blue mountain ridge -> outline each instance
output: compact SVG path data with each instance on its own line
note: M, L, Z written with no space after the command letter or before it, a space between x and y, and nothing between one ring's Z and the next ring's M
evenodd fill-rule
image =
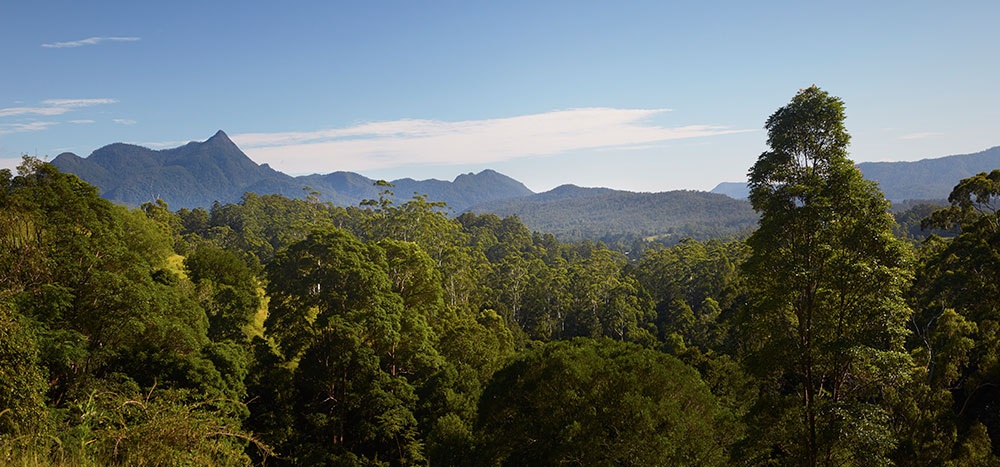
M954 155L937 158L930 158L909 162L865 162L857 164L865 178L877 182L889 201L898 202L909 200L946 200L954 187L961 180L980 173L1000 169L1000 145L977 153ZM722 182L710 191L726 195L736 199L746 199L750 192L745 182Z

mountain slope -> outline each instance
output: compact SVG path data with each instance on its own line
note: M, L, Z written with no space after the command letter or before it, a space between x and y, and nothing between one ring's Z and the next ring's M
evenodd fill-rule
M856 164L866 179L878 182L887 199L894 202L909 200L940 200L947 199L951 191L959 181L977 174L1000 168L1000 145L977 153L958 155L908 162L867 162ZM745 199L749 193L745 183L733 182L722 182L710 192L722 194L738 199Z
M480 213L490 212L501 216L516 215L532 230L552 233L564 240L591 239L605 239L624 234L677 240L683 237L707 238L737 235L756 226L757 217L748 203L717 194L693 191L675 191L656 193L639 193L599 188L583 188L566 184L551 191L522 198L485 203L472 207L470 211Z
M136 205L159 198L165 199L172 208L210 206L216 200L224 203L238 201L248 186L266 181L277 191L301 190L292 178L268 167L255 164L221 130L205 142L192 142L180 147L159 151L131 144L117 143L97 149L88 158L81 158L71 153L60 154L51 162L61 170L78 175L82 179L97 186L105 198L127 204Z
M898 201L910 199L946 199L954 187L961 180L977 174L1000 168L1000 146L976 153L923 160L912 162L865 162L857 165L867 179L878 182L889 200Z

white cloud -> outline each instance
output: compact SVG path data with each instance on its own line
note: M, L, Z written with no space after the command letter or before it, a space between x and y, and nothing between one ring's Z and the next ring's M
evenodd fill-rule
M21 115L42 115L47 116L60 115L70 110L69 108L49 107L11 107L9 108L0 108L0 117L5 117Z
M0 124L0 135L34 131L41 131L58 124L58 122L32 122L30 123Z
M908 140L920 139L924 139L943 135L943 133L937 132L918 132L906 134L899 136L899 139Z
M101 104L105 104L118 103L117 99L101 98L97 99L47 99L41 103L51 106L63 108L78 108Z
M42 47L49 48L70 48L88 45L95 45L104 42L132 42L141 40L141 37L91 37L85 39L74 41L47 43L42 44Z
M70 120L69 123L78 124L88 124L95 123L95 120L85 119L81 119L77 120Z
M100 98L102 99L49 99L42 102L43 106L37 107L18 107L0 108L0 117L6 117L22 115L35 115L50 116L61 115L75 109L102 104L109 104L119 102L115 99Z
M670 111L666 109L636 109L584 108L505 118L451 122L409 119L358 124L354 126L309 132L253 133L235 135L232 139L258 163L266 163L287 173L309 173L339 170L369 170L420 164L450 165L491 163L525 157L554 155L575 150L603 148L628 148L671 140L747 132L717 125L694 125L667 127L651 124L647 119Z
M113 122L118 124L127 125L133 125L139 122L135 121L137 120L127 119L123 119L119 118L117 119L112 119Z

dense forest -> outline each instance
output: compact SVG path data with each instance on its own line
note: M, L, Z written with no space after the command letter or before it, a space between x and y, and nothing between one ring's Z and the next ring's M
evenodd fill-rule
M174 211L162 201L131 209L101 199L95 187L28 156L15 173L0 170L0 464L30 465L1000 465L1000 212L1000 169L965 179L955 187L945 207L916 206L895 219L877 185L864 179L848 157L843 102L813 86L800 92L766 121L769 148L750 170L750 201L760 220L749 237L650 244L627 252L586 240L570 242L528 229L518 218L468 213L450 218L444 205L422 196L394 203L391 184L379 183L380 196L350 208L310 199L248 193L237 203Z

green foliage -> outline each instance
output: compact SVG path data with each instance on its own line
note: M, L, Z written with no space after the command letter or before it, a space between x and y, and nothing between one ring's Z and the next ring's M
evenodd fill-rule
M248 449L267 455L271 451L241 431L239 419L231 414L242 406L238 402L223 400L203 400L187 392L156 390L143 394L121 389L122 392L94 391L64 412L67 416L55 430L5 439L0 444L0 457L6 465L85 465L89 466L146 465L170 466L193 465L250 465L250 458L243 452Z
M5 376L0 397L6 398L2 423L12 450L3 454L36 458L42 463L109 464L243 463L246 436L241 427L247 361L241 350L209 340L207 316L194 297L192 284L171 271L166 259L172 254L172 234L147 213L114 206L98 197L95 189L71 175L62 174L49 165L27 157L16 178L4 172L0 189L0 216L11 222L0 226L0 236L10 248L0 251L6 266L0 288L0 331L5 334L0 350L6 355L0 370ZM43 424L39 411L44 402L54 422ZM232 437L238 441L220 441L221 437Z
M632 277L621 274L621 265L624 259L603 248L592 252L590 257L576 263L570 269L570 281L571 307L568 314L563 335L567 337L579 336L602 337L651 345L655 339L651 331L653 318L653 308L647 297L640 293L638 282Z
M403 202L382 182L358 192L380 197L346 210L321 201L323 193L308 192L306 201L247 193L239 202L171 213L162 200L133 211L101 200L92 186L28 157L16 175L0 172L0 463L20 465L230 465L235 464L434 465L627 465L807 464L997 465L1000 395L1000 288L996 202L1000 171L959 182L947 208L932 215L926 226L951 226L948 240L932 235L918 245L918 262L890 230L913 232L928 207L920 206L893 220L878 189L862 179L846 157L842 102L810 87L768 120L771 147L751 170L752 202L760 214L760 228L746 242L616 236L612 246L594 242L561 243L553 234L533 232L516 216L464 214L450 219L446 206L421 194ZM542 197L571 199L581 191L599 205L605 193L566 188Z
M251 343L252 356L245 381L249 399L247 405L250 413L244 424L246 429L257 434L269 444L279 450L279 454L285 451L282 446L289 446L296 430L295 422L296 416L294 406L296 395L293 382L294 372L272 348L270 344L260 336L255 336ZM263 460L256 457L257 462Z
M320 335L324 327L335 317L374 308L400 307L399 297L390 294L391 283L387 273L384 251L374 245L364 244L342 229L316 230L302 241L281 252L267 268L268 279L269 313L265 326L287 359L296 359L311 343L312 339ZM385 330L394 335L398 330L391 327ZM383 329L372 329L368 332L377 333Z
M206 232L202 213L197 208L189 214L181 215L185 223L190 224L190 229L181 232L199 235L220 247L238 254L250 265L266 264L272 260L276 252L293 243L304 239L312 229L336 225L334 221L347 215L344 209L328 204L311 202L274 195L259 196L253 193L245 193L239 203L222 205L217 203L211 209Z
M895 203L893 205L894 215L897 224L894 228L894 234L898 237L910 240L911 242L918 243L923 241L932 235L951 237L956 235L961 231L956 228L942 229L931 226L926 220L934 211L944 207L942 203L919 203L900 211Z
M443 363L434 347L434 334L421 311L435 308L438 295L429 281L435 277L417 265L428 263L425 253L398 242L386 242L393 255L392 279L385 250L375 244L365 244L342 230L319 230L279 254L267 270L269 279L270 311L266 325L268 336L273 337L287 360L298 360L295 376L299 422L297 457L302 461L327 463L348 457L371 461L388 460L405 465L424 459L416 425L417 391Z
M555 342L527 351L495 375L482 397L477 428L480 439L480 465L724 465L725 447L730 440L729 419L693 370L672 357L636 346L605 340L576 339L568 342Z
M375 462L380 460L401 464L418 463L423 460L414 412L417 399L413 387L405 377L386 370L384 361L372 346L365 343L365 337L356 327L338 321L329 325L325 331L304 354L296 373L296 390L301 395L295 411L300 415L298 461L310 464L333 462L348 455Z
M148 202L144 203L140 206L140 210L149 218L153 220L159 225L160 229L172 239L172 249L177 252L184 253L190 247L181 235L181 231L184 229L181 217L178 213L171 212L166 202L159 198L154 202Z
M89 456L109 464L126 465L187 465L198 464L235 465L248 464L243 448L249 439L241 430L238 414L243 410L239 403L231 400L203 400L186 392L152 391L148 394L94 393L74 410L73 415L83 420L82 424L73 428L72 435L79 436L82 447Z
M494 373L504 366L515 353L515 339L503 318L491 310L484 310L479 316L453 315L440 334L438 349L447 364L435 374L421 395L422 402L425 406L424 429L427 433L427 451L429 459L449 465L464 465L471 456L473 423L476 417L478 401L483 389Z
M925 224L932 227L947 228L955 226L961 226L963 232L975 231L992 233L996 233L1000 226L995 219L998 209L997 200L1000 195L1000 169L987 173L983 172L972 177L961 180L949 196L950 207L933 212Z
M691 240L686 240L673 247L646 252L635 269L637 278L656 304L659 339L666 341L673 334L683 339L685 346L693 345L703 350L721 350L728 337L729 320L736 314L741 296L739 269L747 253L744 244L740 242L724 243L713 241L702 243Z
M949 241L931 238L923 246L923 263L917 276L914 295L919 317L915 325L923 357L927 360L930 371L928 384L937 389L949 390L956 406L958 432L968 437L957 444L962 450L981 443L983 434L988 434L994 455L1000 451L1000 419L996 415L1000 402L1000 390L995 389L1000 382L1000 313L1000 216L995 206L1000 193L1000 169L961 180L948 198L951 206L934 212L924 224L939 228L960 227L960 232Z
M226 340L243 341L247 339L244 329L249 325L261 304L256 280L251 270L236 254L210 245L205 245L195 250L185 258L184 263L188 276L197 288L196 292L209 319L209 338L216 341Z
M114 371L122 357L150 347L173 349L183 352L196 351L203 342L203 315L169 279L170 273L161 270L169 253L169 237L144 216L114 206L99 197L94 189L73 176L60 173L49 165L27 160L18 177L12 179L5 190L4 212L18 212L23 225L13 227L13 235L25 234L9 255L25 254L29 260L8 277L8 288L19 311L38 326L37 339L43 363L48 367L51 396L57 399L86 381L92 374L105 374Z
M949 460L945 465L950 466L971 466L994 467L1000 465L1000 460L994 454L991 447L991 441L988 435L986 427L980 423L974 423L970 428L964 442L959 446L957 454L954 459Z
M5 435L15 435L32 432L41 428L45 404L44 397L46 386L43 373L44 369L38 366L38 350L32 333L20 318L7 305L0 302L0 369L0 439Z
M908 279L908 251L892 234L887 202L874 184L865 180L847 157L848 135L843 125L844 103L813 86L798 93L788 105L779 109L767 121L769 151L763 153L750 171L751 202L760 215L760 227L747 241L752 253L745 264L745 273L752 277L750 305L741 323L749 350L746 361L762 385L763 394L750 427L761 430L759 445L782 461L808 465L835 463L885 463L898 438L887 424L887 405L882 396L884 389L908 384L910 362L902 347L909 312L901 296Z

